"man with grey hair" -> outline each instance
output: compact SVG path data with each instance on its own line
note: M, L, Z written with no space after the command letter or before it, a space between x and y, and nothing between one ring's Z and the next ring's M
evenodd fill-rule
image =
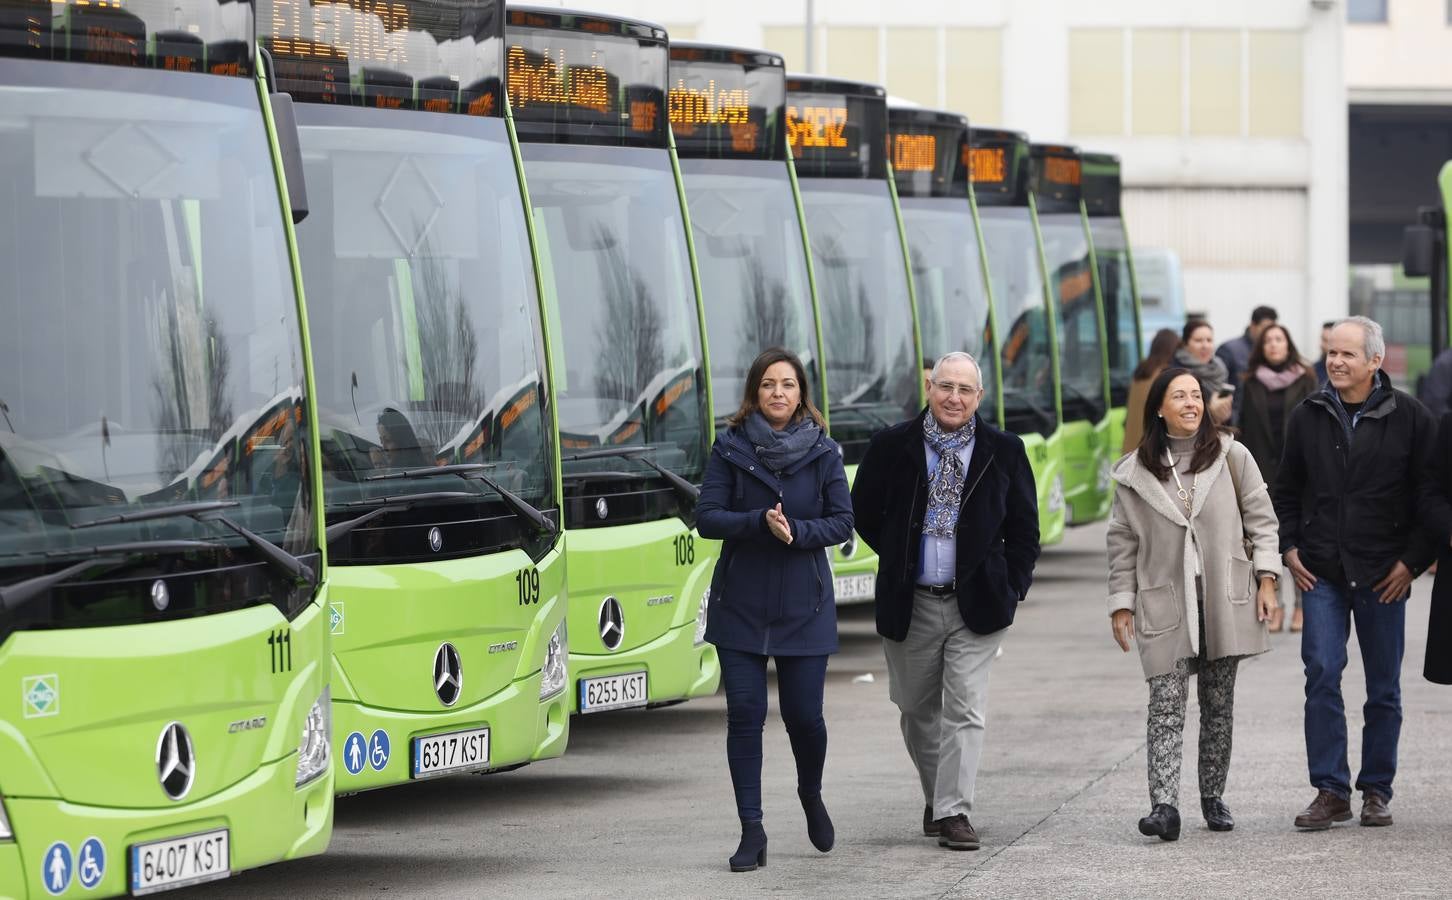
M1319 794L1295 819L1295 827L1319 831L1351 818L1350 796L1354 787L1362 792L1361 825L1388 827L1402 716L1399 679L1403 656L1406 604L1412 580L1432 562L1436 550L1417 524L1416 504L1429 478L1437 423L1418 400L1394 388L1381 367L1386 347L1379 324L1358 315L1338 321L1331 330L1326 356L1328 383L1290 413L1283 456L1273 492L1285 561L1302 593L1304 625L1301 650L1306 675L1304 723L1310 781ZM1348 738L1341 682L1353 622L1365 670L1366 690L1360 771L1353 785L1347 760Z
M971 355L954 351L936 361L926 379L928 410L874 435L858 470L852 492L856 527L862 539L880 555L875 597L877 629L884 639L891 698L899 708L901 732L920 779L924 801L922 832L950 850L978 850L980 841L969 819L985 731L986 695L990 665L1021 600L1028 591L1039 550L1037 490L1021 439L986 422L976 414L983 394L982 371Z

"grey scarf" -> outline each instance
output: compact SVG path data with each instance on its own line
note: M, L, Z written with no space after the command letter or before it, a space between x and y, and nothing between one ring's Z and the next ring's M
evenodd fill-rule
M807 455L817 444L821 436L821 428L808 416L804 416L779 431L774 429L757 410L747 416L742 425L742 429L760 461L774 472L780 473Z
M1228 386L1229 374L1225 363L1218 356L1212 356L1208 362L1202 362L1191 354L1186 348L1181 347L1173 354L1173 364L1188 369L1201 383L1205 401L1208 402L1212 396Z

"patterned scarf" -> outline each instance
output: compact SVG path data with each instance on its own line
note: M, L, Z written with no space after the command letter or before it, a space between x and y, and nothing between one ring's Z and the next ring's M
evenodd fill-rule
M939 456L939 464L930 481L928 496L928 508L923 534L950 539L955 536L966 472L958 453L973 440L976 432L976 415L966 425L953 432L944 432L930 411L924 414L923 427L925 441Z

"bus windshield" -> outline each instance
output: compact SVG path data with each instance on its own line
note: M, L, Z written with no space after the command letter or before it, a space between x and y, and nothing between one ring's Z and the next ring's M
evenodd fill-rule
M681 499L666 488L647 500L638 494L640 479L659 485L664 479L651 462L697 484L704 473L708 430L699 318L679 198L668 152L661 149L528 144L522 147L540 247L541 266L552 282L556 305L550 313L556 363L554 369L567 499L607 496L590 486L621 482L613 515L610 501L600 502L579 520L567 508L566 521L580 526L655 520L681 511ZM638 457L598 456L600 449L642 446Z
M925 360L934 360L951 351L969 352L981 364L984 392L978 413L984 420L996 423L993 382L996 366L991 354L989 305L972 210L964 197L926 197L900 199L904 227L907 234Z
M746 375L754 358L764 349L778 345L797 353L806 367L813 397L819 408L823 403L823 386L816 383L817 336L803 245L789 176L784 161L683 159L680 164L687 193L704 298L712 368L714 415L718 423L737 411L742 401Z
M404 540L401 532L442 523L471 524L445 533L443 553L456 556L514 546L534 534L486 484L445 474L404 479L383 477L443 465L488 464L487 477L536 507L551 505L553 478L536 288L521 195L505 125L502 119L307 104L297 107L312 213L298 228L311 328L329 522L362 514L378 498L416 494L435 495L333 545L333 561L391 561L440 556L424 539Z
M1000 329L1000 356L1005 428L1016 433L1050 435L1057 427L1052 344L1037 242L1030 208L1023 206L992 207L980 209L997 319Z
M825 343L832 436L842 445L847 465L860 462L872 434L920 411L921 360L915 358L912 311L898 228L887 182L877 180L805 178L800 183L811 241Z
M8 286L0 296L0 579L8 586L88 559L115 558L125 584L92 572L75 591L64 585L48 592L48 602L0 612L0 631L24 623L98 626L196 615L260 603L300 609L293 582L277 581L226 522L238 525L300 557L318 551L310 485L301 334L279 195L255 85L250 79L0 59L0 180L7 211L0 219L0 269ZM162 571L179 577L165 603L147 590ZM210 517L188 515L176 506L201 503L218 513Z
M1118 217L1090 217L1090 225L1104 306L1106 332L1109 337L1108 352L1111 404L1120 408L1126 404L1133 371L1138 363L1138 335L1135 310L1134 286L1131 275L1129 252L1122 219Z
M1065 421L1099 421L1106 413L1102 347L1103 343L1084 220L1078 213L1052 213L1040 215L1039 219L1050 285L1055 299L1060 365L1062 414Z

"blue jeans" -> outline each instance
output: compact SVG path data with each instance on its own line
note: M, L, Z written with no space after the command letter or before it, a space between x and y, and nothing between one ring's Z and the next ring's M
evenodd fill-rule
M1391 800L1402 714L1399 676L1403 659L1406 599L1390 604L1379 603L1377 592L1368 587L1343 589L1323 579L1302 595L1303 616L1302 653L1306 677L1305 736L1311 785L1348 799L1351 793L1346 717L1340 680L1347 661L1347 645L1352 621L1355 625L1365 673L1367 699L1363 709L1361 769L1354 786Z
M727 702L727 754L739 815L742 821L759 821L763 818L761 800L762 734L767 712L766 656L722 648L718 650ZM798 773L798 791L807 795L820 794L828 735L822 713L827 656L776 656L780 712L790 739Z

